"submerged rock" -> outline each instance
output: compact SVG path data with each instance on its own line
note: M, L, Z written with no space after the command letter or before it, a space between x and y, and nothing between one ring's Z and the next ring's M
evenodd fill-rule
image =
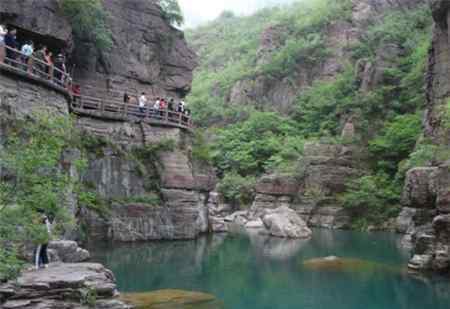
M392 271L396 270L395 268L390 266L381 264L371 261L364 260L352 258L342 258L334 256L328 256L330 257L316 258L304 261L303 264L304 267L310 270L322 271L345 272L359 272L388 271Z
M312 235L312 231L307 227L307 225L295 211L285 206L283 206L273 210L267 210L264 215L260 216L268 233L273 236L277 237L290 238L308 238Z
M143 293L127 293L120 296L122 300L136 307L136 309L157 309L170 308L189 309L193 308L200 309L216 309L223 308L222 304L217 300L215 296L205 293L170 289L165 290Z

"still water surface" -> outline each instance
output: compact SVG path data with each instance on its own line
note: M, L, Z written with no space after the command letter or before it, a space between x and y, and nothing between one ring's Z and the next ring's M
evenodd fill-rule
M285 240L256 235L216 235L185 242L159 242L146 244L97 247L93 249L93 260L103 263L115 273L120 292L144 292L165 289L177 289L206 292L214 295L224 303L226 308L235 309L389 309L400 309L450 308L450 280L440 277L421 277L408 274L404 267L409 257L409 253L401 248L399 238L395 235L384 233L368 233L316 230L311 240ZM347 264L335 268L315 266L308 267L308 260L332 255L350 259L358 265Z

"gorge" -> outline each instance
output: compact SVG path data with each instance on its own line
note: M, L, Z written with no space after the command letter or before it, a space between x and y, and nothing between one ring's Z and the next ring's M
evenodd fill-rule
M147 308L167 308L182 304L182 308L292 308L296 306L354 308L369 304L374 308L445 308L449 300L450 240L449 101L449 3L443 0L312 0L261 10L254 15L241 17L227 12L208 24L183 32L174 26L163 0L88 0L97 20L90 34L80 35L77 17L88 13L71 0L0 1L0 23L18 29L20 40L40 40L56 52L65 51L73 82L82 88L78 99L71 89L57 86L13 65L0 64L0 264L0 308L132 308L131 302L147 301ZM34 222L42 211L53 214L58 225L49 252L54 261L47 270L23 271L22 262L30 259L35 241L18 236L40 234ZM186 101L192 112L193 127L175 112L147 110L140 116L138 106L122 104L125 92L135 99L144 91L153 102L158 96ZM317 292L324 281L329 295ZM98 45L105 34L108 47ZM164 121L148 121L159 115ZM84 104L85 113L75 110ZM350 289L341 295L345 283Z

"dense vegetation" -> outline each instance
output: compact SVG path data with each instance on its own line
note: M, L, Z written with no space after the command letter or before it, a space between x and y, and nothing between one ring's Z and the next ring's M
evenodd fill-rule
M18 121L10 131L5 146L0 152L0 168L4 177L0 183L0 280L13 277L20 271L22 264L19 258L24 245L45 243L49 237L42 218L44 213L55 221L54 230L56 235L70 229L72 223L67 212L68 207L63 207L66 200L67 194L77 194L79 186L69 175L67 170L61 164L64 151L70 148L80 140L70 120L64 117L56 118L45 115L39 115L36 121L29 120L25 125ZM73 163L80 170L85 166L84 162L81 158Z
M112 38L111 33L107 26L106 22L107 14L103 7L101 0L85 0L81 1L77 0L61 0L60 6L64 14L69 20L71 24L75 41L77 47L84 48L83 43L86 41L93 42L97 49L102 50L106 50L112 47Z
M237 82L244 80L254 80L259 76L279 79L292 77L300 70L307 70L319 65L331 55L326 43L327 30L330 25L339 21L351 21L352 1L315 0L284 7L265 9L249 17L238 17L226 11L214 22L189 32L188 39L200 55L201 64L196 73L192 92L188 100L195 111L196 123L203 127L210 143L202 148L202 156L214 163L223 178L220 188L232 199L239 199L240 187L244 194L255 177L271 171L301 173L301 159L304 142L310 140L342 143L340 136L344 120L352 117L357 127L357 140L367 148L370 166L365 176L349 184L349 191L340 197L345 205L360 213L362 217L357 223L361 226L374 222L379 223L397 210L406 167L410 167L425 159L419 159L432 152L429 146L420 147L413 153L421 131L421 120L425 102L424 87L424 72L431 36L431 13L426 5L409 10L390 10L367 27L361 39L347 50L349 56L341 59L343 70L330 81L315 80L309 88L299 93L292 107L293 112L288 115L272 112L261 111L261 107L253 103L237 105L230 101L230 91ZM376 63L381 46L395 46L400 52L391 60L397 64L385 70L378 86L372 89L362 89L357 67L362 63ZM270 26L282 29L281 46L272 53L270 61L259 64L258 55L261 33Z

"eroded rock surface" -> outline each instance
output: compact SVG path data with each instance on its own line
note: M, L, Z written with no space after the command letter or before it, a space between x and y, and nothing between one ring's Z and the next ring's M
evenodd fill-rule
M268 233L273 236L277 237L286 238L308 238L312 235L312 231L307 227L307 225L295 211L287 207L280 207L274 210L266 210L265 214L262 215L261 218Z
M114 275L100 264L83 263L79 264L52 264L50 268L37 271L28 271L23 273L15 283L0 285L0 300L1 308L10 309L60 309L64 308L71 309L85 309L94 307L101 308L130 309L132 307L118 300L114 299L117 293Z

